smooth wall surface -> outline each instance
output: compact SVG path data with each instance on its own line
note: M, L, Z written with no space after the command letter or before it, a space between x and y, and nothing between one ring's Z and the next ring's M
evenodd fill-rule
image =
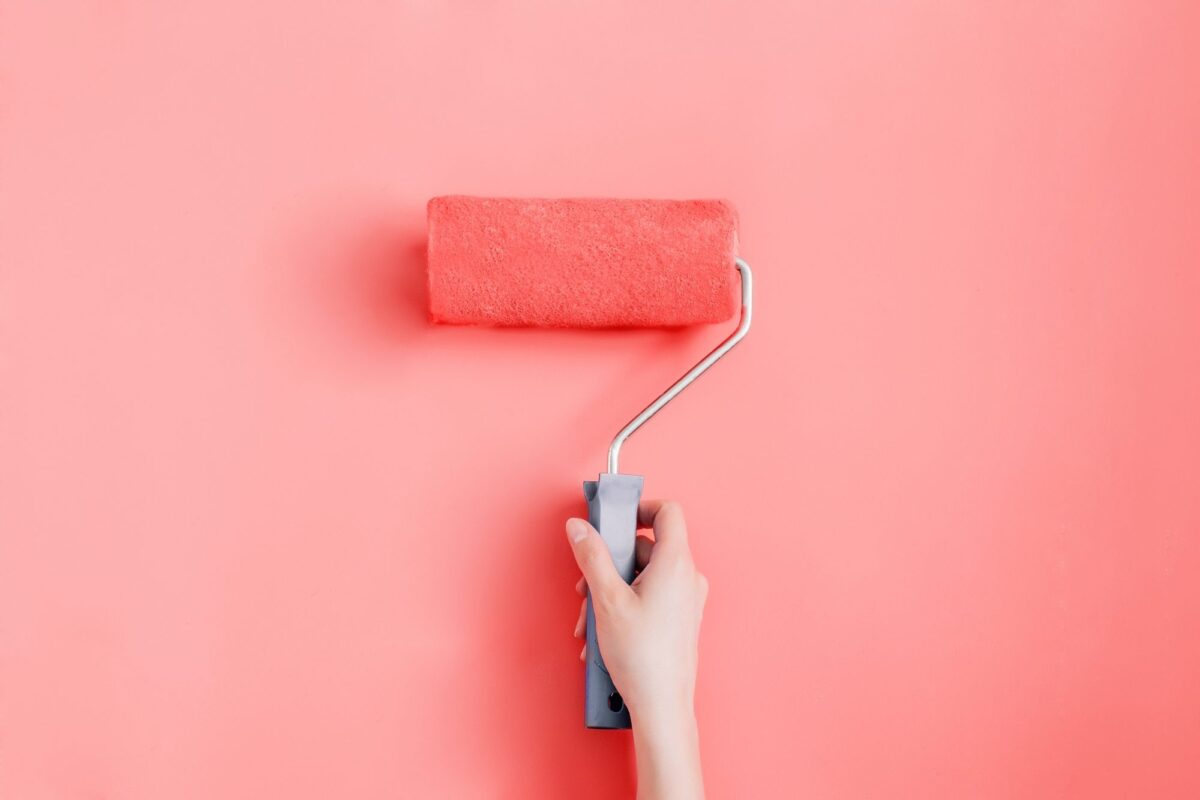
M622 464L647 476L648 493L684 502L698 561L711 578L698 702L712 798L1200 797L1200 283L1198 13L1191 3L893 3L9 2L0 7L0 796L7 798L505 798L626 796L632 785L629 736L582 730L573 566L561 529L616 428L726 331L571 333L432 329L423 322L423 203L437 193L731 198L742 214L742 253L758 268L758 319L747 343L627 446Z

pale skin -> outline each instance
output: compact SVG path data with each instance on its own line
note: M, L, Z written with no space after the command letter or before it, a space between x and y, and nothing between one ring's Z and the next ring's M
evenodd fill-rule
M638 800L696 800L704 795L693 698L698 660L698 636L709 583L693 564L683 513L679 504L671 501L645 501L639 506L638 526L653 529L653 537L638 535L636 550L638 573L630 586L617 573L603 540L587 521L574 518L567 520L566 533L583 576L576 587L580 594L592 596L599 644L605 664L631 715L637 770ZM586 599L574 631L576 638L584 638Z

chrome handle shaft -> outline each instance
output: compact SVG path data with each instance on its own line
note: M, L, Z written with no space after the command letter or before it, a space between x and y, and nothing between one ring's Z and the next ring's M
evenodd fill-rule
M608 456L608 473L618 473L619 452L626 439L719 360L744 338L750 327L752 316L752 277L749 265L738 257L736 264L741 280L741 320L736 330L620 430L611 443Z

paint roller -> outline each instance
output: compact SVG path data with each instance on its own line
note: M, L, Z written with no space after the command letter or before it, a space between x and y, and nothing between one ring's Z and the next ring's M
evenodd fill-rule
M738 328L619 431L609 446L607 471L582 484L590 521L607 545L619 574L628 582L634 578L637 513L644 477L619 472L620 448L630 436L746 336L751 323L752 286L750 266L737 256L737 220L731 204L715 200L533 199L442 196L429 201L427 257L429 316L433 323L515 327L592 328L670 328L727 321L741 308ZM605 668L596 637L595 618L589 596L586 613L585 724L591 728L630 728L630 714Z

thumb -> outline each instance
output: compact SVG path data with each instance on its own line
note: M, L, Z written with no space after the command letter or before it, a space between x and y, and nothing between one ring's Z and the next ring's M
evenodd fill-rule
M584 576L590 593L595 597L603 599L611 599L628 587L617 572L608 548L596 530L585 519L571 518L566 521L566 532L577 563Z

